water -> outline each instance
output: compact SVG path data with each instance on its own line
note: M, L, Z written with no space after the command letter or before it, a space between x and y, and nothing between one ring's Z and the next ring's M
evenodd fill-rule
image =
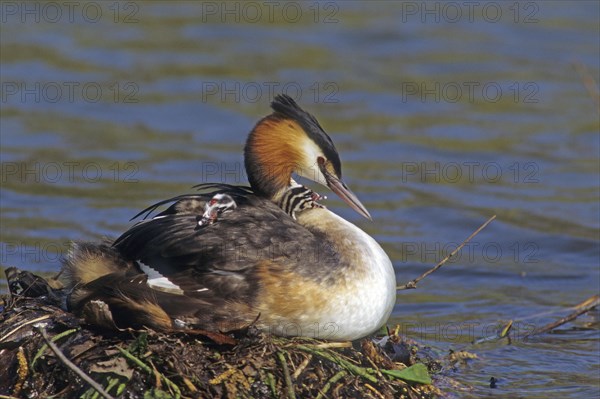
M401 331L442 351L467 349L480 357L449 375L474 388L468 396L581 398L599 396L599 313L594 311L552 333L525 340L527 333L569 312L568 308L599 291L599 158L599 111L592 92L599 73L599 4L590 1L552 2L483 2L472 9L460 2L302 3L274 6L259 2L236 3L76 2L71 11L64 3L2 3L1 48L2 107L1 112L1 264L54 273L70 240L114 237L130 226L129 218L153 201L189 191L192 184L211 181L245 184L241 152L247 131L267 112L272 93L286 92L319 117L341 152L345 179L370 210L375 222L368 223L330 194L329 206L376 237L392 258L401 284L431 267L494 213L499 218L464 248L459 257L419 284L418 290L400 292L390 325L400 324ZM491 335L510 319L515 320L511 339L472 345L472 340ZM488 388L491 376L499 380L496 390Z

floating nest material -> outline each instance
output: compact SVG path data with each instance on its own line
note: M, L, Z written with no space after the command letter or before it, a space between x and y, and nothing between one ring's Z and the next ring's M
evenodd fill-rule
M26 283L8 279L11 293L0 297L0 372L5 377L0 378L0 396L22 398L98 398L102 397L139 398L424 398L444 396L435 385L443 379L435 374L458 359L456 354L446 357L433 356L432 351L392 332L381 338L367 338L354 342L332 342L303 338L284 338L267 335L251 327L228 335L197 332L164 334L152 331L102 331L86 325L72 314L63 310L43 289L36 291L36 277L27 272L20 272ZM34 298L26 296L28 292L42 295Z

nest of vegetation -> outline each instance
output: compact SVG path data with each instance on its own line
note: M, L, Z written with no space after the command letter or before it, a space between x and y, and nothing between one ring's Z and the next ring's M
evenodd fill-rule
M0 398L98 398L105 397L138 398L424 398L444 396L438 387L448 378L441 377L440 371L464 360L469 354L454 353L440 356L393 332L378 338L367 338L354 342L333 342L302 338L284 338L267 335L251 327L228 335L201 332L164 334L152 331L102 331L86 325L72 314L53 304L47 296L31 298L13 293L0 297L0 368L4 377L0 379Z

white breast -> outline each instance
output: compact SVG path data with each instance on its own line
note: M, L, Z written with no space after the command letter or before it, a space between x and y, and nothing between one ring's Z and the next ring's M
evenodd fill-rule
M326 310L319 316L320 324L318 330L318 338L341 340L353 340L361 338L376 331L388 320L396 301L396 281L393 266L388 256L374 239L356 226L326 209L316 209L300 213L300 224L315 222L319 224L327 234L336 237L335 241L339 243L342 261L351 263L351 268L339 276L339 295L334 296ZM319 218L317 222L311 218Z

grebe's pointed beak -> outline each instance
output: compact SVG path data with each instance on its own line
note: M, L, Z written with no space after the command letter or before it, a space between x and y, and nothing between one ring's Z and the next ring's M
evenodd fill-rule
M372 221L372 218L368 211L353 192L347 187L345 183L331 173L327 172L325 168L321 169L323 170L324 174L328 187L353 209L366 218Z

